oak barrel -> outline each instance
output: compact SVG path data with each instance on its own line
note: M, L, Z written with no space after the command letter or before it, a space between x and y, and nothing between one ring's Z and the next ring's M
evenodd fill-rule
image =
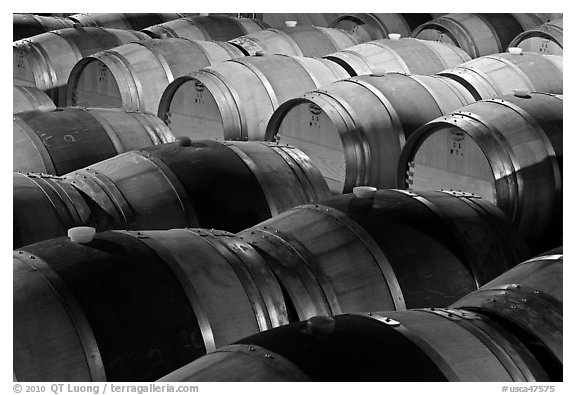
M44 92L37 88L25 86L13 86L13 113L16 113L24 111L33 110L50 111L55 109L56 107L54 103Z
M478 290L464 297L451 306L455 307L470 310L489 317L512 330L539 359L550 377L550 381L563 381L563 251L561 247L522 263L485 285Z
M510 47L517 47L521 48L526 52L532 52L550 55L563 55L563 19L555 19L533 29L528 30L515 37L510 44Z
M332 22L340 15L336 13L262 13L260 19L271 27L274 28L284 27L287 20L288 21L295 21L298 26L306 26L329 27Z
M562 94L563 92L563 57L522 52L521 54L504 53L480 57L453 68L439 72L438 74L451 78L466 87L477 100L494 98L503 95L513 94L515 89Z
M164 90L174 79L222 61L244 56L243 52L234 46L225 42L194 41L180 38L154 39L131 43L100 52L84 58L75 65L70 74L67 87L67 104L74 106L107 107L119 107L133 111L137 110L157 113L159 101Z
M30 14L23 14L13 13L13 41L21 40L22 39L35 36L49 31L72 27L73 21L67 18L48 16L42 16Z
M475 14L465 13L454 13L445 15L422 24L412 32L412 37L428 40L444 42L458 46L468 53L473 58L502 52L507 49L511 41L519 34L527 30L535 28L543 22L536 14L520 14L486 13Z
M394 312L359 313L333 316L318 316L253 335L210 353L164 377L158 381L181 382L240 381L248 382L259 381L272 382L276 381L361 382L440 382L453 381L476 382L506 382L549 381L549 377L531 352L507 329L478 314L454 309L435 308Z
M45 91L52 99L57 106L65 106L66 85L71 71L75 64L83 58L103 50L108 49L134 41L138 41L148 38L145 34L134 31L98 28L88 28L79 27L58 30L41 34L28 39L13 42L13 75L14 85L33 86Z
M294 56L304 56L308 57L323 56L353 46L362 42L358 36L345 30L313 26L297 26L295 27L286 27L279 29L268 29L257 32L230 40L228 42L242 49L248 55L254 55L258 52L264 52L270 54L282 54Z
M400 72L409 74L430 75L437 73L447 68L455 67L471 59L464 51L452 45L416 39L381 39L360 44L323 57L337 63L344 68L352 76L370 74L375 70L390 72Z
M287 100L326 85L337 80L349 77L348 73L338 65L328 60L317 58L298 57L282 55L265 55L240 58L224 62L208 67L193 74L175 79L165 90L160 101L158 114L170 127L175 135L196 138L224 138L228 140L263 140L267 123L274 110Z
M185 38L193 40L218 41L225 41L268 28L269 26L261 21L254 19L233 17L229 16L208 15L206 16L191 16L147 27L141 31L153 38L166 38L170 37L181 38Z
M391 310L436 306L445 306L479 287L528 257L529 253L525 244L504 214L491 204L469 194L427 191L414 193L397 190L378 190L373 197L359 198L352 194L340 195L312 204L294 208L239 233L248 242L266 259L284 288L299 320L320 314L337 314L362 311Z
M73 21L87 27L99 27L130 30L140 30L150 26L180 18L183 15L175 13L78 13L68 17Z
M48 111L32 110L13 115L13 171L47 173L57 175L62 175L114 156L120 153L153 145L174 141L174 137L168 127L155 115L142 112L129 112L118 109L84 108L67 107Z
M389 34L400 34L404 37L408 37L415 28L424 23L433 19L433 15L424 13L408 13L404 14L394 13L355 13L353 14L341 14L331 23L330 27L332 27L349 30L359 35L365 41L387 38Z
M89 243L76 243L65 237L29 245L14 253L14 374L19 381L153 381L204 354L248 335L288 323L285 304L280 287L264 262L250 245L232 234L195 229L165 231L133 232L112 231L97 234Z
M540 93L521 93L495 99L479 101L448 115L429 122L413 133L406 143L399 160L397 181L400 188L427 189L450 189L474 193L493 203L509 216L525 238L529 240L534 252L541 252L562 243L562 215L563 99L555 95Z
M380 188L395 188L398 157L406 139L417 128L441 115L449 113L475 101L471 94L461 85L446 77L410 75L396 73L371 74L338 81L282 104L273 114L267 126L266 141L278 137L282 143L294 145L306 153L321 171L333 193L351 192L354 186L368 185Z

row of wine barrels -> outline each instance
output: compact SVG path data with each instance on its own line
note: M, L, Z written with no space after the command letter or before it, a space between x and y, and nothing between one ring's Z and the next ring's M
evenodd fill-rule
M533 248L539 248L540 252L562 243L562 210L563 100L559 96L542 93L524 93L495 99L479 101L450 114L430 122L413 133L406 143L398 164L398 186L402 188L425 189L450 189L474 193L495 204L507 214Z
M193 40L218 41L225 41L268 28L267 24L255 19L230 17L230 16L207 15L209 16L193 16L177 19L151 26L140 30L153 38L165 38L170 37L181 38L185 38Z
M26 39L13 42L13 77L14 85L33 86L45 91L52 99L57 106L65 106L66 85L71 71L77 62L83 58L103 50L108 49L134 41L138 41L148 38L145 34L135 31L98 28L68 28L45 33Z
M514 14L492 13L477 14L461 13L454 13L445 15L428 22L422 24L412 32L412 37L428 40L450 43L461 48L473 58L502 52L506 50L511 42L516 36L524 31L535 28L544 22L534 14Z
M525 31L514 38L510 44L511 47L518 47L527 52L533 52L552 55L563 55L563 19L557 19L546 23L536 28Z
M67 104L74 106L107 107L119 107L133 111L146 111L157 113L159 101L164 90L173 80L219 62L244 56L243 52L234 46L225 42L194 41L180 38L169 38L165 39L152 39L123 45L88 56L77 63L70 73L67 86Z
M344 67L351 76L370 74L376 69L423 75L431 75L446 69L454 67L470 60L469 56L462 50L452 45L416 39L381 39L360 44L326 56L325 58L333 61Z
M13 13L13 41L15 41L30 37L50 31L60 29L72 27L74 22L67 18L51 16L43 16L27 14L23 14Z
M359 35L365 41L387 38L389 34L400 34L405 37L409 36L414 29L420 25L442 14L411 13L401 14L389 13L385 14L379 13L356 13L354 14L340 14L332 23L329 27L334 27L349 30Z
M249 55L254 55L258 52L262 52L272 54L282 54L294 56L304 56L308 57L323 56L358 44L362 42L356 35L344 30L330 28L311 26L306 26L288 27L280 29L267 29L227 41L242 49Z
M153 381L206 353L245 336L288 323L285 304L280 286L264 262L249 244L230 233L191 229L181 230L138 232L111 231L97 234L90 243L76 243L65 237L30 245L14 253L14 377L20 381Z
M510 329L539 360L549 376L551 381L563 381L563 249L560 247L545 253L528 261L524 262L453 304L452 307L474 311L480 314L488 316L501 325Z
M188 136L196 139L205 138L223 138L231 140L263 140L267 122L276 108L285 101L338 80L349 77L348 73L338 65L328 60L318 58L292 57L284 55L263 55L240 58L219 63L198 71L192 75L176 78L165 90L160 101L158 114L177 136Z
M267 125L265 140L278 139L282 142L296 146L308 155L322 173L332 192L337 194L351 192L354 186L368 185L380 188L396 188L397 161L406 140L415 129L440 116L447 114L475 101L471 94L461 85L447 77L411 75L396 73L385 73L361 76L334 82L322 88L286 102L275 111Z
M523 52L519 54L505 53L480 57L437 74L451 78L466 87L477 100L494 98L499 96L513 94L516 89L523 90L563 94L563 58L555 55L543 55Z
M380 190L372 197L357 197L353 194L340 195L312 204L294 208L239 233L248 242L266 259L289 297L295 316L302 320L321 314L337 314L362 311L393 310L447 305L491 280L530 256L525 244L504 214L492 205L469 194L423 191L414 193L398 190Z
M261 14L256 14L254 19L259 19L273 28L285 27L287 21L290 22L296 22L297 26L308 26L329 27L332 22L340 15L336 13L263 13Z
M188 146L183 142L162 145L126 153L67 175L64 180L51 182L71 184L76 190L53 198L54 193L29 192L30 188L39 188L34 180L14 182L14 239L15 247L65 235L68 228L83 225L95 227L99 231L114 229L167 229L199 226L234 231L239 231L295 206L312 202L329 197L329 191L320 173L302 152L289 146L271 143L249 142L226 143L211 141L196 141ZM89 213L71 221L67 211L85 212L88 205ZM34 214L42 206L44 220L37 226ZM77 205L76 192L84 198ZM24 175L14 175L23 179Z
M520 264L478 290L463 298L448 308L427 308L404 311L338 315L331 317L323 315L256 334L208 354L164 377L158 381L179 382L244 381L318 381L407 382L458 381L478 382L531 381L562 381L562 249L550 255L536 258Z
M130 30L140 30L150 26L166 22L180 18L183 15L176 13L77 13L68 18L74 22L78 23L85 27L99 27L119 29Z
M168 127L156 115L139 112L127 112L119 109L85 108L66 107L48 111L33 110L18 113L13 115L13 171L34 172L61 175L131 150L174 141L174 137Z
M13 113L31 110L36 110L47 111L54 110L56 107L54 103L44 92L37 88L25 86L13 86Z

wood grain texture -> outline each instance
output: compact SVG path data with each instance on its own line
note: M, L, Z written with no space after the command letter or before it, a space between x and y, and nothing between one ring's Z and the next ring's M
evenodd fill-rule
M527 30L514 38L510 44L510 47L520 47L526 52L532 52L550 55L563 55L563 19L555 19L533 29Z
M43 92L35 87L21 86L13 86L13 113L31 110L36 110L47 111L54 110L56 107L52 100Z

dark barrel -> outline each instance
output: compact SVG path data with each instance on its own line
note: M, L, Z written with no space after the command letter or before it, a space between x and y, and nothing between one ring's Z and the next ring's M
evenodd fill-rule
M266 139L279 138L281 142L296 146L306 153L321 171L332 191L337 194L351 192L354 186L368 185L380 188L395 188L398 158L405 141L414 130L437 117L460 108L475 101L471 94L461 85L446 77L411 75L396 73L382 73L341 80L283 103L274 113L267 126Z
M49 16L42 16L30 14L23 14L13 13L13 41L15 41L33 36L54 30L72 27L74 22L68 18Z
M563 55L563 19L555 19L533 29L528 30L515 37L510 44L510 47L517 47L521 48L526 52L532 52L553 55Z
M69 19L86 27L99 27L132 30L140 30L150 26L180 18L183 15L175 13L79 13L69 16Z
M29 38L13 42L13 77L14 85L33 86L45 91L58 106L65 106L66 85L71 71L76 63L85 57L106 49L148 38L145 34L135 31L102 28L96 27L79 27L52 31Z
M168 38L166 39L153 39L126 44L85 57L75 65L70 74L67 87L67 104L74 106L105 107L118 107L133 111L147 111L157 114L158 104L164 90L174 79L222 61L244 56L243 52L234 46L225 42L194 41L180 38Z
M550 381L563 381L563 249L560 247L522 263L477 290L454 303L451 307L469 310L490 318L513 332L538 358L550 377Z
M228 16L209 15L207 16L190 16L147 27L141 31L153 38L161 38L174 37L185 38L193 40L220 41L226 41L241 36L262 30L269 27L268 25L259 20L246 18L240 18Z
M14 114L19 112L31 110L36 110L47 111L54 110L56 107L52 100L42 91L38 88L25 86L13 86L13 112Z
M201 229L188 229L157 232L108 232L97 234L91 242L82 244L61 238L30 245L14 252L14 374L18 381L153 381L206 353L245 336L288 323L286 308L280 287L258 254L244 241L227 232L212 232Z
M563 57L522 52L521 54L504 53L480 57L453 68L439 72L438 74L453 79L467 88L477 100L494 98L503 95L513 94L516 89L559 94L563 94Z
M536 14L520 14L486 13L475 14L465 13L454 13L445 15L422 24L412 32L412 37L428 40L444 42L458 46L468 53L473 58L502 52L507 49L511 41L519 34L527 30L535 28L543 22Z
M448 68L455 67L471 59L464 51L457 47L449 44L406 38L408 39L383 39L366 42L323 57L340 65L352 76L370 74L375 70L390 72L400 72L409 74L432 75Z
M398 168L398 184L399 188L426 189L450 189L469 192L479 195L501 208L529 242L534 253L543 251L562 243L562 209L563 99L555 94L521 92L514 95L476 102L449 115L430 122L416 131L407 141L400 158Z
M238 233L256 248L269 263L288 295L299 319L305 319L318 314L337 314L361 311L392 310L447 305L484 284L528 257L529 253L526 246L503 213L487 202L471 195L445 192L423 192L413 193L397 190L380 190L372 198L359 198L352 194L336 196L315 204L297 207Z
M472 382L549 381L549 377L531 352L508 330L480 315L455 309L434 308L399 312L385 312L314 317L306 321L290 324L248 337L210 353L164 377L160 381L208 382L213 381L302 381L337 382L435 382L458 381Z
M174 141L174 137L168 127L155 115L142 112L129 112L118 109L84 108L67 107L48 111L34 110L13 114L13 171L34 172L61 175L131 150Z
M263 140L267 122L272 114L283 102L333 82L351 76L338 65L326 59L301 57L282 55L264 55L245 57L219 63L189 75L175 79L165 90L160 101L158 114L170 127L176 136L186 136L196 139Z

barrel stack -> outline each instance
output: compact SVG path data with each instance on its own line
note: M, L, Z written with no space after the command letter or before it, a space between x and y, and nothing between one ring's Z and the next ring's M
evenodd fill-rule
M14 381L185 381L421 381L563 381L563 30L562 14L478 13L345 14L187 13L78 13L74 14L14 14L13 77L13 373Z

